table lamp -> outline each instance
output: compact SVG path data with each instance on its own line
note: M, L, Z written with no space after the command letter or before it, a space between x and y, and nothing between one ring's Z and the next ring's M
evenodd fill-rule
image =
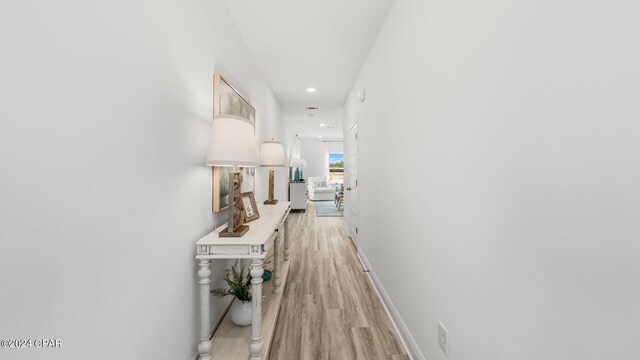
M294 173L294 181L298 182L302 181L303 177L301 168L307 167L306 166L306 161L300 158L292 158L290 161L290 167L295 168L296 168L295 172Z
M229 174L229 218L227 228L220 232L219 237L240 237L249 230L249 225L240 225L241 210L240 179L239 166L248 167L256 166L257 162L256 142L253 125L246 119L233 116L225 115L214 118L211 137L211 146L206 161L206 166L234 167Z
M306 160L303 159L302 162L302 164L299 168L300 172L300 181L304 181L303 169L307 167L307 163Z
M271 141L265 141L261 144L260 157L260 167L270 167L269 172L269 188L268 199L264 201L264 204L269 205L274 205L279 201L274 198L274 187L275 171L274 167L284 167L285 163L284 148L282 144L272 139Z

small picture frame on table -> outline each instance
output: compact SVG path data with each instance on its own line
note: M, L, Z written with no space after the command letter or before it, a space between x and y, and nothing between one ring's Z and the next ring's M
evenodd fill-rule
M249 222L259 218L259 214L255 199L253 192L246 192L241 194L242 211L245 217L245 222Z

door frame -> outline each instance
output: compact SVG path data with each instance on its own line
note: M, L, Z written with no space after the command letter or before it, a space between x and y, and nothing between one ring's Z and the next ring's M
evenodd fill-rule
M345 192L348 194L345 198L345 210L344 223L347 234L349 235L358 249L360 249L358 235L358 204L352 205L352 192L346 190L348 188L355 187L357 192L357 187L358 149L357 145L358 133L358 122L357 120L349 126L347 130L347 140L346 145L348 164L347 169L345 169L347 183L345 185ZM356 181L355 185L352 185L352 165L355 165L356 171ZM355 155L356 163L352 164L351 158L353 145L355 148ZM354 145L350 134L355 127L355 134L356 140ZM356 193L356 199L360 195ZM355 213L351 210L355 208Z

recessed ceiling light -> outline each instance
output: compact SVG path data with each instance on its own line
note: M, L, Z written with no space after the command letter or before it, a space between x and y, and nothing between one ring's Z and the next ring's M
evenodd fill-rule
M322 135L318 135L319 139L320 138L324 137Z
M326 126L326 124L322 123L319 125L322 127Z
M310 88L312 87L306 89L306 91L310 93L316 92L316 89L314 88Z

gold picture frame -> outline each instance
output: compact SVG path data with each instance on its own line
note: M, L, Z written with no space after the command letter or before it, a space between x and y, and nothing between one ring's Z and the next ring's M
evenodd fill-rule
M229 115L238 116L247 119L253 125L255 130L255 109L221 74L215 74L213 81L214 85L213 102L213 115L214 121L217 116L224 115ZM219 212L228 208L229 196L229 175L230 168L213 166L212 169L212 192L213 196L212 207L214 212ZM240 168L241 178L241 192L255 191L255 167Z
M213 114L214 120L217 116L224 115L229 115L241 117L248 120L255 127L255 122L256 112L254 107L220 74L214 74L214 99Z
M258 208L255 199L253 192L246 192L241 194L242 211L244 215L245 222L249 222L257 219L260 217Z

